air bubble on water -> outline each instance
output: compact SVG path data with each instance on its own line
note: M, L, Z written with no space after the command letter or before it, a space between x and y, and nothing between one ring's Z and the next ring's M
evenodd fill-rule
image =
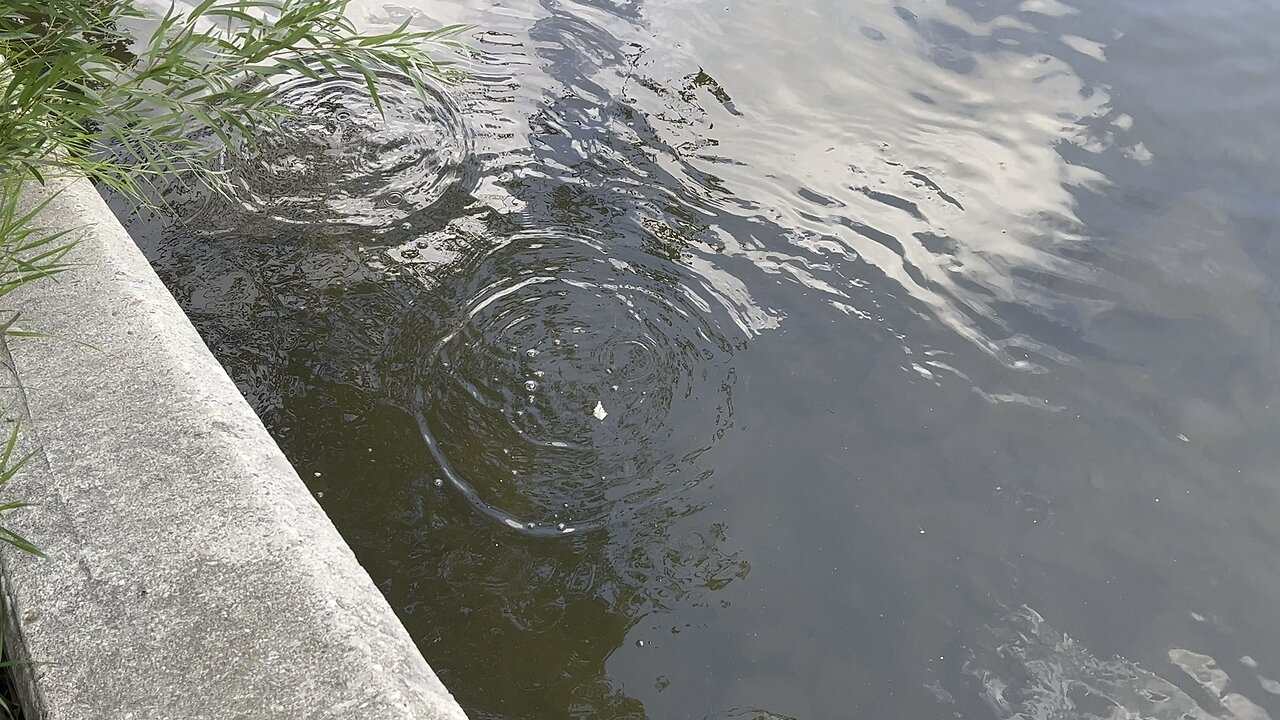
M535 357L540 353L535 349L532 348L526 351L526 356L531 358Z
M532 380L529 380L525 382L524 386L526 390L531 392L537 389L538 385L536 381Z
M441 478L435 478L434 481L434 485L438 488L443 486L443 479Z

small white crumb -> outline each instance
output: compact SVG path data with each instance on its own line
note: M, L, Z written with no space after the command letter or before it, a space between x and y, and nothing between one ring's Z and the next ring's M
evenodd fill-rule
M608 414L604 408L602 402L598 401L593 411L594 417L602 421L606 418Z

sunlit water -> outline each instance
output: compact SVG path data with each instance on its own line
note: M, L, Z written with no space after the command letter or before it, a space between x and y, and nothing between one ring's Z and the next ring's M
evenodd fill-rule
M411 7L355 2L352 17L369 27L471 23L469 80L422 101L391 77L385 121L349 77L281 87L299 113L283 136L226 152L236 197L184 201L181 223L131 218L140 243L392 603L427 657L475 720L541 718L1219 718L1280 719L1280 348L1276 348L1280 166L1280 5L1249 0L901 0L416 1Z

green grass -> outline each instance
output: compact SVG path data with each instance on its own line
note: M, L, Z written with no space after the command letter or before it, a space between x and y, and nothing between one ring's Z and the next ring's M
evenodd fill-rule
M15 690L12 686L6 683L0 683L0 720L13 720L20 716ZM24 664L20 661L16 661L9 658L9 651L2 634L0 634L0 672L7 671L11 668Z
M196 138L211 133L227 143L233 136L250 141L289 112L275 101L272 81L291 74L316 78L345 69L363 76L375 105L381 108L378 76L384 72L406 78L426 97L426 83L456 77L448 64L434 60L430 48L463 47L451 38L461 28L453 26L427 32L411 30L407 22L388 32L364 34L344 15L349 0L205 0L184 12L175 6L163 15L148 15L131 0L7 0L0 19L0 177L24 175L41 181L50 174L80 175L139 200L154 196L149 186L177 175L194 174L217 188L221 179L210 160L216 148Z
M35 224L39 214L47 204L47 200L25 211L18 202L25 180L20 176L0 177L0 301L24 285L62 273L70 267L63 260L72 247L68 230L50 230ZM0 490L4 489L30 458L16 455L19 438L20 422L14 421L7 438L0 447ZM19 324L20 316L17 310L12 310L0 317L0 332L7 338L40 337L39 333L25 329ZM30 541L0 524L0 542L42 557L41 551ZM0 523L8 512L29 506L22 501L0 502Z

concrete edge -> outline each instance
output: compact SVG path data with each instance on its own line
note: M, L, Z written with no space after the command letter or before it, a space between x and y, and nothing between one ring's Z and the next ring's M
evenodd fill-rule
M10 362L16 378L5 391L6 420L23 419L23 445L35 454L0 498L37 504L7 515L5 523L43 548L48 560L0 548L7 636L29 665L17 674L28 720L188 720L258 719L465 720L465 715L419 652L402 624L119 222L87 180L58 181L23 198L27 208L47 200L38 222L48 230L72 230L79 241L68 260L80 266L70 273L23 288L8 298L29 326L54 337L8 342L0 360Z

